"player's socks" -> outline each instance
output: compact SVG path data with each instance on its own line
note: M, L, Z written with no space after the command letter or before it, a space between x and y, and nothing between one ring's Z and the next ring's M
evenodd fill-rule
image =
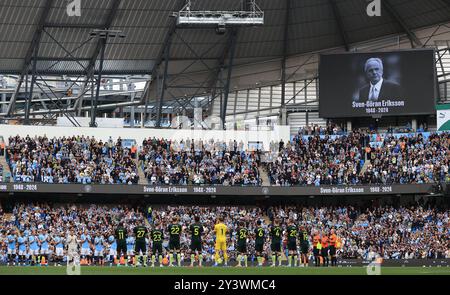
M173 257L174 259L173 254L172 252L169 257L169 263L171 267L173 264Z
M162 262L163 260L162 255L159 255L158 258L160 266L164 265L163 264Z
M272 265L275 266L276 266L276 255L272 255Z
M292 262L293 256L291 255L289 255L288 260L288 266L292 266Z
M152 255L151 259L152 265L153 267L155 264L155 259L156 259L155 255Z
M143 262L144 266L147 266L147 262L148 256L146 255L143 256L144 261Z
M242 257L243 256L239 254L237 258L238 265L236 265L240 267L241 265Z
M298 265L298 256L296 255L294 255L294 266L297 267Z
M223 256L224 254L224 265L227 266L228 264L228 256L226 252L224 252Z
M245 267L248 267L248 259L247 255L244 255L244 263Z
M180 268L181 264L181 254L179 253L177 253L177 259L178 265Z
M191 264L189 265L194 266L195 256L194 254L191 254Z
M201 267L202 266L203 256L204 255L199 255L199 266Z

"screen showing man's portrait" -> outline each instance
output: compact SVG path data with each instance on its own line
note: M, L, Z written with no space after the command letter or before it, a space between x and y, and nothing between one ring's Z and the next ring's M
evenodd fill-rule
M434 113L435 87L434 50L414 50L407 51L376 53L362 53L321 55L319 70L319 108L320 116L326 118L349 117L359 117L379 115L385 116L400 115L429 114Z

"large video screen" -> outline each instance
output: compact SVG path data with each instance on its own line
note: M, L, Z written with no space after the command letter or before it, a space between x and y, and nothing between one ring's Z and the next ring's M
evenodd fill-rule
M319 113L322 118L371 117L406 115L434 114L435 110L436 87L435 87L436 75L434 57L434 50L417 50L390 52L333 54L320 56L319 77Z

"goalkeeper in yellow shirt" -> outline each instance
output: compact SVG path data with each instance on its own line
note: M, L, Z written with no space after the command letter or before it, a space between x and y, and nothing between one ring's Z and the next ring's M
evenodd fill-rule
M224 221L223 217L219 217L218 220L217 224L215 225L214 230L216 235L215 250L215 262L214 266L218 266L218 262L220 257L219 252L222 251L224 260L224 265L227 266L228 259L226 241L226 235L228 230L226 225L223 223Z

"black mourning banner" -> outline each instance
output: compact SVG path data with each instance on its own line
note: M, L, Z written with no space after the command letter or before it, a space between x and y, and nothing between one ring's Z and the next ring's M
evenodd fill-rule
M436 74L434 56L434 50L429 49L388 52L354 53L321 55L319 69L319 113L322 118L371 117L406 115L420 115L433 114L435 110L436 86L435 88Z

